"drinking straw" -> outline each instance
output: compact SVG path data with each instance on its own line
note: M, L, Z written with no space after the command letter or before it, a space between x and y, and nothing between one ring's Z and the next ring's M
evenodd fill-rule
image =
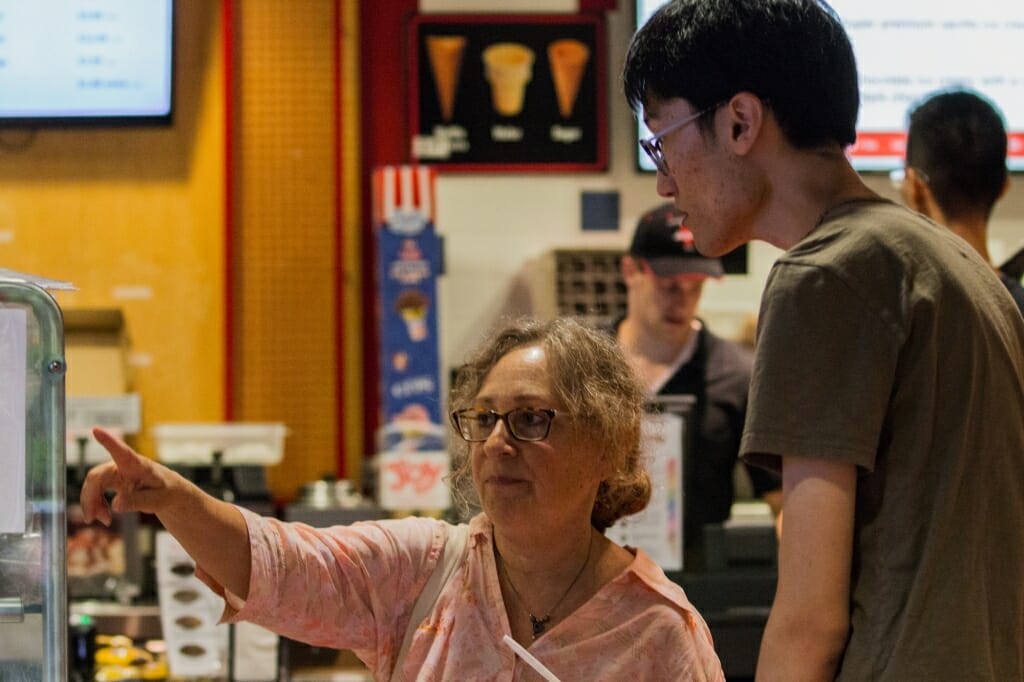
M531 667L543 677L548 682L560 682L559 678L555 675L536 658L517 642L508 635L504 635L503 641Z

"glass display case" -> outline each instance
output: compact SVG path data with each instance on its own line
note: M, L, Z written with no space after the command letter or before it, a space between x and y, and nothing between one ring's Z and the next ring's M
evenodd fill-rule
M64 405L65 366L62 315L56 302L44 287L47 281L0 272L0 488L0 680L8 682L65 680L68 671L67 636Z

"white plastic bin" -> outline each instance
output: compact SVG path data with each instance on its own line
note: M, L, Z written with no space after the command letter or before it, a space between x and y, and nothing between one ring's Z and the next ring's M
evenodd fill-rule
M278 464L282 459L287 428L281 423L231 422L215 423L192 423L160 424L153 427L158 460L167 464L190 466L203 466L211 463L214 452L221 452L223 466L242 465L259 465L268 466Z

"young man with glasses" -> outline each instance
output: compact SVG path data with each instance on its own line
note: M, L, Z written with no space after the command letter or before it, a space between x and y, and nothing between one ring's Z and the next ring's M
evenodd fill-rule
M966 91L950 91L933 95L910 112L905 172L900 190L905 204L946 227L969 243L987 262L991 263L988 247L988 223L995 204L1004 196L1009 186L1006 162L1008 140L1002 116L993 104L978 94ZM1021 281L996 271L1024 315L1024 288Z
M859 97L853 50L836 14L817 0L674 0L655 13L632 41L624 66L625 94L655 135L645 145L658 165L657 189L683 213L700 252L715 257L756 238L785 250L773 267L763 294L749 405L741 452L743 458L782 469L784 500L777 592L762 644L757 673L760 680L1024 679L1024 382L1023 319L990 266L966 243L906 208L881 198L861 181L843 152L854 140Z
M622 257L621 270L627 293L627 313L609 329L638 373L649 395L693 395L696 399L691 422L694 426L689 444L692 455L686 481L684 517L687 571L703 569L703 532L706 525L728 520L735 495L734 476L746 412L752 359L749 350L712 333L697 316L705 281L725 275L721 259L702 256L693 245L693 235L682 223L682 215L669 202L644 213L639 220L627 254ZM765 498L775 514L781 509L781 482L776 473L747 464L745 471L755 495Z

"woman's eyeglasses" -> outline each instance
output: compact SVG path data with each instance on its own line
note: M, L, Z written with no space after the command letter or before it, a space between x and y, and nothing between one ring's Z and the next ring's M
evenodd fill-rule
M455 429L463 439L469 442L484 442L490 436L499 420L503 421L512 437L518 441L534 442L544 440L549 434L551 423L557 412L552 409L517 408L504 413L488 410L471 408L451 412L451 418Z

